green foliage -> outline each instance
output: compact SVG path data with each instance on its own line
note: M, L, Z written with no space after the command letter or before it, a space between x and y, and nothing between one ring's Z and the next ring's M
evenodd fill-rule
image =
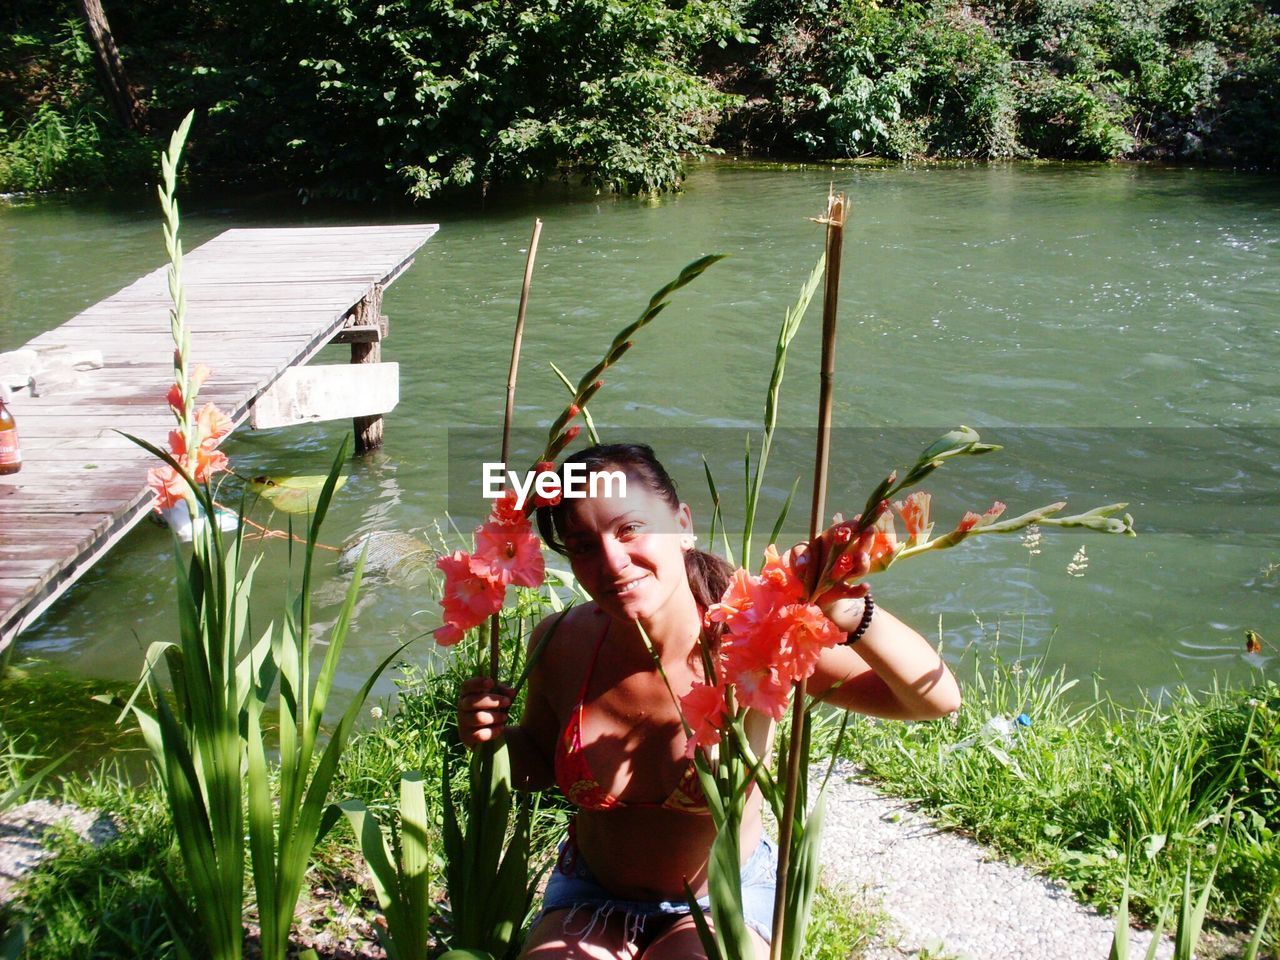
M381 939L389 960L424 960L429 944L429 923L433 910L430 892L430 862L429 831L431 823L427 807L423 775L416 770L401 776L398 827L394 828L390 844L366 806L360 800L348 800L338 805L350 824L372 874L376 893L387 929Z
M1276 164L1280 108L1280 18L1265 0L876 0L479 0L295 0L284 5L215 0L183 6L139 0L111 8L112 24L128 69L159 127L196 108L203 133L197 178L290 187L303 195L431 197L450 191L482 194L500 183L574 174L604 189L644 193L678 186L685 156L707 153L712 142L750 149L827 157L998 158L1032 155L1076 158L1153 157L1260 165ZM154 144L120 128L102 96L83 26L50 0L20 0L0 31L0 190L37 190L135 183L150 167Z
M813 900L811 915L809 919L804 960L850 960L861 955L884 926L881 913L853 904L854 897L844 889L820 884Z
M1022 137L1027 146L1038 154L1070 159L1093 160L1110 160L1132 149L1134 142L1123 126L1124 117L1119 115L1115 105L1109 106L1089 85L1045 74L1026 83L1023 90L1022 117Z
M0 40L0 191L33 191L73 188L96 188L143 182L153 169L155 149L144 138L121 129L108 117L109 111L101 95L94 72L93 53L78 20L51 20L41 34L13 33ZM29 88L6 87L2 79L5 68Z
M879 4L871 0L757 0L747 8L746 23L764 41L744 72L763 93L729 121L731 134L766 149L789 148L824 157L873 155L897 158L1047 156L1094 160L1137 155L1273 164L1280 113L1275 64L1280 47L1280 20L1264 4L1239 0L994 0L976 6L944 0ZM1248 122L1268 132L1270 144L1248 130Z
M1015 154L1010 60L981 19L938 3L881 7L870 0L843 0L830 3L793 4L800 14L777 3L761 29L771 38L761 63L765 79L777 90L768 122L784 127L790 140L807 152L823 156L879 155L905 159L923 156L1001 158Z
M173 831L162 792L149 787L130 788L110 774L99 773L83 784L68 784L63 798L83 808L101 810L119 826L119 838L95 848L69 832L55 839L52 848L56 855L31 874L23 884L19 905L33 919L32 937L23 956L29 960L115 960L122 957L145 957L163 960L174 957L173 930L165 914L169 895L162 877L181 875L181 864L173 847Z
M1081 896L1103 908L1118 901L1127 876L1135 906L1150 916L1178 895L1188 863L1197 884L1218 864L1211 911L1254 924L1280 881L1280 783L1275 773L1280 744L1280 686L1270 683L1251 690L1178 695L1169 701L1126 710L1106 700L1082 705L1069 697L1075 683L1017 661L1011 665L975 665L962 710L950 721L904 726L860 719L852 723L846 752L897 793L919 800L927 810L1015 859L1024 860L1064 880ZM1029 715L1030 727L1012 723L1019 712Z
M475 631L431 669L401 663L395 711L378 707L375 722L353 736L343 756L335 789L361 798L356 803L376 812L392 833L404 831L393 791L404 769L421 769L429 813L425 834L428 858L438 880L454 873L447 890L433 885L432 900L497 876L456 851L465 847L475 853L482 844L478 830L467 845L462 841L479 795L492 793L507 806L503 842L513 839L510 810L518 805L525 811L514 818L522 846L528 844L518 890L499 903L489 894L478 898L495 902L467 910L472 899L460 897L461 908L447 911L452 927L437 932L453 945L483 948L500 957L518 938L527 917L530 889L554 858L568 812L567 803L544 797L529 805L493 784L483 791L472 784L486 782L475 758L466 757L456 735L456 698L460 682L488 670L487 636ZM544 591L518 590L515 604L501 612L500 648L504 675L513 676L523 672L529 628L556 606ZM520 685L512 711L513 718L522 711L525 691ZM453 851L446 849L445 824L454 822ZM515 885L517 859L512 859L505 883ZM497 924L505 927L499 938L481 942ZM345 831L337 831L329 843L346 844ZM490 864L496 849L489 845L483 859ZM497 843L499 832L490 830L489 839ZM504 912L509 916L498 924L493 921Z
M240 668L248 676L251 692L245 704L249 843L262 937L262 957L285 960L294 913L314 845L336 820L336 811L327 811L329 791L345 744L372 686L403 647L386 657L366 678L321 747L321 727L359 592L363 561L358 563L329 637L324 660L312 684L310 662L313 652L311 609L311 572L320 527L338 482L348 448L345 440L336 456L309 523L300 591L287 605L286 618L278 633L270 629ZM279 762L273 778L261 719L278 680Z
M460 806L466 817L459 817L446 766L443 784L443 836L452 924L450 944L453 949L484 952L500 960L514 957L519 951L521 934L536 892L537 878L529 872L531 810L527 798L515 798L506 744L484 745L473 751L470 758L470 784L466 800Z
M679 183L682 152L702 150L723 98L689 68L699 44L718 37L734 27L721 1L703 0L682 4L609 0L567 0L561 3L436 0L375 5L361 0L343 0L322 5L329 24L322 46L303 55L325 117L358 118L364 128L354 138L377 147L351 157L352 134L326 140L331 124L301 125L290 147L314 152L321 165L376 164L364 176L390 176L416 197L429 197L448 187L484 188L501 180L540 178L561 169L575 170L602 187L628 191L667 189Z

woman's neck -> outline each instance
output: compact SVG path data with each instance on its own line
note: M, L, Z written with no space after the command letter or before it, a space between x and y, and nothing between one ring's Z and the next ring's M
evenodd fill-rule
M687 589L677 592L663 608L650 617L640 619L631 623L637 634L642 629L662 663L666 663L686 660L698 640L701 630L702 613L691 591Z

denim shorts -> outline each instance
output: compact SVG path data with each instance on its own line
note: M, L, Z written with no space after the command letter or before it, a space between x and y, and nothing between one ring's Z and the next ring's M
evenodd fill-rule
M645 921L654 917L675 917L691 913L689 904L683 900L642 901L621 899L613 896L600 884L580 855L573 857L568 872L554 868L546 886L542 910L536 919L540 922L551 911L567 909L571 912L564 918L565 931L575 936L588 936L597 925L604 922L617 910L626 915L626 937L635 942L644 932ZM742 893L745 925L769 943L772 933L772 918L777 869L777 847L768 837L764 835L741 871ZM710 911L710 897L702 897L697 901L705 913ZM575 921L581 922L581 929L570 928ZM565 844L561 844L561 853L564 864Z

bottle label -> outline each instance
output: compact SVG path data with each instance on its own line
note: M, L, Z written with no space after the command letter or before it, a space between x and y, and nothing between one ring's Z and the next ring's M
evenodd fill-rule
M22 460L17 431L12 429L0 431L0 465L9 465L20 464Z

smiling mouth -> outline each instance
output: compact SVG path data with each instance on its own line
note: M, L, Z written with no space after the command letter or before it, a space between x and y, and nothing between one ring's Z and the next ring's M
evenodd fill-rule
M613 593L618 596L626 596L635 590L638 585L648 579L648 574L614 588Z

